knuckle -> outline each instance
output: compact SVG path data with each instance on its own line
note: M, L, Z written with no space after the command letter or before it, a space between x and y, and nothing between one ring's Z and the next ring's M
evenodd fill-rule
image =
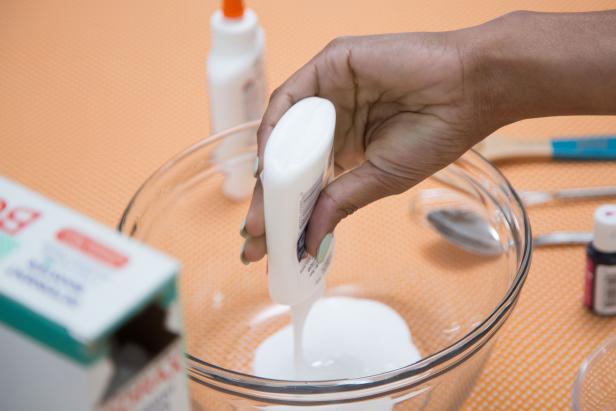
M503 19L511 20L515 20L516 21L520 19L525 19L531 13L527 10L514 10L516 11L511 11L502 16Z
M370 175L372 182L377 188L375 189L381 197L399 194L409 189L413 184L413 174L410 167L404 167L396 172L391 169L389 169L375 167Z
M269 103L270 104L274 103L278 101L282 101L286 100L286 103L290 105L294 103L294 100L292 92L292 87L290 82L291 78L284 83L280 86L275 89L270 96Z
M273 122L271 120L264 116L261 121L256 133L257 138L257 142L259 146L265 142L265 138L266 138L269 132L274 126Z
M269 100L270 103L280 95L281 90L281 86L280 86L275 89L274 89L270 95Z
M334 196L326 189L322 192L324 212L328 215L333 217L335 224L342 219L352 214L359 208L349 202L345 201L340 201Z
M266 122L262 120L257 130L257 142L261 142L260 141L263 137L264 134L269 126Z
M264 251L262 246L260 243L261 239L256 238L252 238L248 240L244 249L244 256L250 261L257 261L261 259L264 255Z
M326 49L335 49L339 48L343 46L347 43L348 37L349 36L340 36L333 39L327 44Z

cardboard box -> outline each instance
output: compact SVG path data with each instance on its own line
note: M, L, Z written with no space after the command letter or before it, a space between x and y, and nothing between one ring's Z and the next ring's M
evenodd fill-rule
M174 260L0 176L0 410L59 410L66 411L101 410L114 411L137 410L187 410L189 406L183 356L179 307L176 289L176 275L180 266Z

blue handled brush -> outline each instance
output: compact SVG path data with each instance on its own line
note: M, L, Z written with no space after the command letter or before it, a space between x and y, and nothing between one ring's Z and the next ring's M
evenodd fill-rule
M539 157L563 160L616 160L616 135L567 138L535 139L519 139L498 135L491 135L474 147L483 156L492 161L515 158L526 158Z

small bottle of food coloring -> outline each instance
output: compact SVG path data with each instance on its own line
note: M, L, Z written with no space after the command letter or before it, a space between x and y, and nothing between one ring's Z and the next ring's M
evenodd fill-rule
M587 246L587 264L585 280L585 287L584 304L595 313L601 315L616 315L616 205L604 205L595 210L594 216L593 241Z

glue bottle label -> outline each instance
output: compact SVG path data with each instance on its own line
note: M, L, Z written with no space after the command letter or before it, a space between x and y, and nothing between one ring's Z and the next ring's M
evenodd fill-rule
M302 193L299 206L300 210L299 221L299 229L300 235L297 244L297 256L298 260L300 262L305 251L305 238L307 225L317 200L321 191L324 186L324 175L322 174L313 184L308 191Z
M300 265L300 274L309 278L313 281L315 285L319 283L329 267L333 253L334 243L330 246L330 251L323 262L320 265L315 258L305 254L305 244L306 230L310 217L322 190L331 180L333 176L333 152L329 158L327 168L315 181L306 192L301 193L299 205L299 218L298 222L300 234L297 243L297 258Z

